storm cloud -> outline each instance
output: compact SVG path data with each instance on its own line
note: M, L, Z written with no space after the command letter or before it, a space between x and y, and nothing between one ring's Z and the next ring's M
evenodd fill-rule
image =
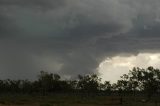
M66 77L74 76L78 74L98 73L97 69L99 65L106 57L110 57L118 55L136 55L142 52L159 52L160 38L160 6L160 0L133 0L135 1L127 0L13 0L0 0L0 78L27 78L34 79L40 70L44 70L55 73L58 73Z

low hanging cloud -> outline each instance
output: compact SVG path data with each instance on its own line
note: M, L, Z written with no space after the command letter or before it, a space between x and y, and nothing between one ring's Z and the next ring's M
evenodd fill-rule
M65 76L74 76L78 74L98 73L97 68L102 61L107 57L111 57L122 54L129 55L137 55L142 52L153 52L151 53L159 52L160 39L159 35L160 19L160 9L158 0L133 0L135 1L127 0L79 0L15 0L0 0L0 51L0 68L1 78L27 78L34 79L39 71L42 70L59 73Z

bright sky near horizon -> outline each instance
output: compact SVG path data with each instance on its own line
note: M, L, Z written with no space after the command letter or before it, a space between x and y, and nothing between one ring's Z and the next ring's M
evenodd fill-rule
M98 70L100 74L100 77L102 77L102 80L105 81L111 81L111 83L113 83L120 79L120 76L124 75L122 74L126 74L130 71L128 70L132 70L133 67L148 68L146 67L152 66L156 68L160 68L160 53L141 53L137 55L125 56L117 56L109 58L107 58L99 65Z

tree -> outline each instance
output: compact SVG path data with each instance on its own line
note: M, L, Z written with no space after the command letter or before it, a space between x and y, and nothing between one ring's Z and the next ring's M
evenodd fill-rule
M20 89L21 88L23 93L31 93L33 88L33 85L31 81L26 80L22 80L21 83L20 87L21 85Z
M147 93L148 100L150 100L151 96L159 91L160 85L160 73L159 69L154 69L153 67L149 67L146 69L141 68L137 67L138 68L134 68L127 74L129 75L124 75L123 74L122 79L124 79L119 82L118 83L118 84L122 83L121 86L122 87L125 89L129 89L128 88L135 92L137 90L142 91ZM128 84L127 86L126 88L126 84Z
M102 90L109 93L111 92L112 86L109 81L105 81L105 82L100 84L100 90Z
M61 77L59 77L61 76L57 74L53 74L53 80L58 81L59 81Z
M101 78L97 78L99 77L95 74L91 75L87 75L83 76L79 75L78 78L79 78L78 85L77 84L78 89L81 89L83 91L90 92L94 92L99 90L100 86L100 84Z
M52 83L53 85L53 74L51 73L46 72L42 71L41 70L38 81L40 84L41 91L42 91L44 95L47 91L51 91L51 90L53 86Z

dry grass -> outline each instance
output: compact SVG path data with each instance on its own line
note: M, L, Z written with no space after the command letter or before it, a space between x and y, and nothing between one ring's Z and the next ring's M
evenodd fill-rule
M114 96L94 96L89 97L79 96L68 96L64 95L57 96L59 95L45 96L40 96L22 95L0 95L0 106L156 106L160 106L160 105L160 100L157 98L154 99L150 102L146 103L142 103L140 100L143 98L141 97L136 97L136 99L132 97L123 97L123 105L122 105L120 101L120 97ZM155 102L153 101L157 99L159 100L159 102Z

